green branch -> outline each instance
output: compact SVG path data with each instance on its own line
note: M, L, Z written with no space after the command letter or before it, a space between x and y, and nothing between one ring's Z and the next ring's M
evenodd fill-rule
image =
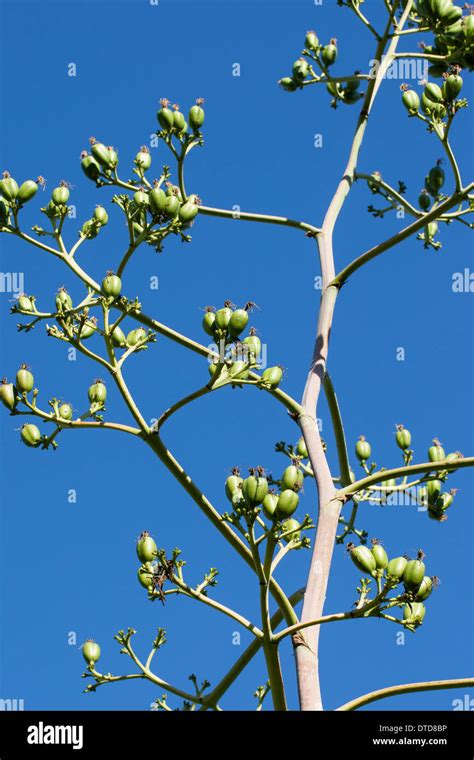
M443 680L421 682L397 685L385 688L365 694L344 704L336 709L338 711L350 711L379 700L393 696L410 693L417 692L458 688L469 688L474 686L474 678L463 678L459 679Z

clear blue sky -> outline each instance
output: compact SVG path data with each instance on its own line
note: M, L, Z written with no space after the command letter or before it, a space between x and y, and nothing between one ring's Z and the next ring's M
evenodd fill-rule
M4 2L0 3L2 16L0 165L20 180L44 174L50 191L61 178L71 182L79 219L68 222L65 235L70 243L98 201L108 208L112 221L97 239L82 246L79 262L97 278L116 265L126 244L120 211L110 205L111 191L97 189L82 176L78 158L90 135L118 147L124 176L138 148L155 131L158 99L165 96L187 109L199 95L206 98L205 148L193 151L187 166L187 185L209 205L287 215L318 225L343 168L357 108L330 110L326 91L314 87L290 96L275 85L297 58L307 29L316 28L322 40L338 37L340 56L335 73L366 69L373 54L371 38L349 13L328 0L319 8L311 2L189 2L162 0L155 7L146 2ZM167 551L179 544L193 583L212 565L221 570L215 597L257 619L259 587L251 574L142 443L114 433L71 432L61 435L57 452L28 450L19 442L19 419L2 414L0 698L23 698L27 709L145 709L160 692L148 683L123 683L83 695L81 644L89 635L101 642L103 671L122 672L131 666L112 637L122 626L137 628L136 650L146 653L158 625L167 628L169 642L155 660L156 672L185 688L192 672L215 683L244 648L232 644L235 624L192 601L171 598L165 607L149 603L136 578L135 537L147 528ZM472 246L467 228L454 224L442 230L443 249L436 253L412 238L358 272L341 294L334 325L329 362L351 444L363 432L371 442L376 462L387 467L401 461L393 436L395 422L411 428L418 462L436 434L450 450L472 452L472 293L452 293L452 275L471 265ZM311 354L319 293L312 284L319 271L314 243L295 230L206 218L196 220L191 246L172 239L161 256L144 246L127 271L125 291L139 295L146 312L201 341L201 307L227 300L259 303L253 322L268 345L269 361L286 366L284 389L299 398ZM397 627L382 621L360 621L330 625L322 630L322 682L328 709L358 694L398 682L468 676L472 670L472 477L464 470L449 482L461 490L445 524L436 524L412 507L363 507L360 526L382 539L391 556L425 549L429 574L441 577L442 585L429 601L425 624L401 646L396 644ZM219 391L175 416L166 429L165 441L219 508L227 508L222 485L230 467L263 464L276 474L285 461L272 451L276 440L296 441L297 429L271 397L249 388ZM380 170L389 183L403 178L414 201L441 149L420 124L408 119L400 103L399 80L386 81L369 127L359 166L361 171ZM65 345L47 338L41 326L28 335L15 333L17 317L8 315L11 293L0 293L2 374L12 377L21 361L31 364L43 400L61 395L82 412L89 383L101 373L84 357L69 363ZM206 361L162 339L128 363L127 379L147 420L157 416L169 405L207 380ZM25 291L36 294L40 307L52 307L55 290L63 283L77 301L84 291L59 262L3 235L0 239L0 270L25 273ZM371 218L366 211L371 194L360 184L343 211L334 240L337 267L399 229L404 220ZM341 547L336 548L326 612L346 611L353 603L359 575ZM465 697L464 690L398 697L375 706L384 709L451 709L453 699ZM224 708L254 708L253 690L264 681L263 662L258 658L223 701ZM467 181L472 172L467 153L473 123L469 110L458 116L451 136ZM280 579L289 593L304 583L310 554L296 551L281 570ZM287 644L283 651L290 705L297 706L292 652ZM107 419L130 420L109 384ZM315 487L307 483L300 513L315 511ZM327 411L322 405L323 436L329 440L331 464L336 462ZM25 214L27 226L41 222L39 195ZM171 160L162 144L153 154L154 168ZM380 3L371 0L363 6L377 20ZM159 276L159 291L149 290L149 277ZM77 489L77 504L67 503L68 489ZM313 147L315 132L323 135L323 148ZM66 75L69 62L77 65L76 78ZM396 361L396 348L405 348L405 362ZM77 634L77 647L68 645L68 632ZM240 63L241 77L232 77L232 64Z

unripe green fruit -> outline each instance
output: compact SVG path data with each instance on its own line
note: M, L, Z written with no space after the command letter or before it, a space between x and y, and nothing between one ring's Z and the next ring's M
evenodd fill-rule
M409 112L414 112L418 111L420 104L420 100L418 94L413 90L407 90L403 91L402 98L402 102Z
M433 221L432 221L427 225L426 230L426 235L427 239L432 240L436 234L438 230L438 226L437 222Z
M102 206L98 205L95 208L93 216L101 225L106 225L108 222L108 215L106 211Z
M298 441L297 446L297 451L298 455L304 458L308 458L309 455L308 452L304 438L305 437L301 437Z
M146 338L147 334L144 328L140 327L133 330L129 332L126 339L129 346L135 346Z
M287 467L284 471L281 480L281 485L282 489L289 489L298 490L302 485L304 480L304 476L301 470L296 466L292 464Z
M297 509L299 501L299 496L293 489L286 489L281 492L278 498L276 510L279 517L290 517Z
M18 397L15 389L13 383L9 383L4 379L0 386L0 399L4 406L11 411L17 406L18 402Z
M186 125L186 121L183 113L179 111L179 108L175 106L175 109L173 113L173 125L176 131L180 133L185 129Z
M79 339L84 340L90 338L96 331L96 318L91 318L88 322L83 324L80 329L79 334Z
M111 336L114 346L119 347L124 347L126 344L126 337L120 326L114 328Z
M240 492L242 487L243 482L243 478L236 474L232 474L226 479L225 486L225 490L227 498L232 502L232 498L236 492Z
M250 356L258 360L260 356L262 344L260 339L256 334L251 334L242 341L245 346L247 346L247 349Z
M163 211L166 216L170 219L174 218L178 215L180 208L180 201L178 197L174 195L166 197Z
M164 131L169 131L173 128L174 122L174 118L172 110L168 108L168 101L164 98L161 102L162 107L157 113L157 118L160 125Z
M324 64L328 67L333 64L336 60L338 51L336 46L335 41L331 41L330 44L326 45L323 49L321 55Z
M92 219L89 219L84 222L81 228L80 235L88 239L92 239L96 237L98 232L97 228Z
M415 559L407 562L403 575L403 581L405 586L408 590L417 589L420 585L425 575L425 565L420 559Z
M109 272L102 282L102 290L103 294L107 297L113 298L117 298L120 294L122 285L120 277L112 272Z
M29 297L24 294L21 294L18 298L18 306L22 311L26 311L31 312L33 309L33 305L32 301Z
M249 375L248 365L245 361L241 360L234 362L231 366L229 370L229 376L236 379L247 379Z
M292 69L293 77L295 80L302 81L306 78L309 72L309 65L305 59L301 58L294 62Z
M408 563L407 559L404 557L398 557L389 561L386 572L389 577L396 580L400 581L403 576L405 570Z
M243 494L247 503L252 507L260 505L268 492L268 483L266 478L260 476L258 477L251 475L243 481L242 488Z
M205 116L204 110L201 105L201 98L196 103L196 105L192 106L189 112L188 121L192 129L196 131L201 127L204 122Z
M88 394L89 399L91 403L104 403L106 399L107 394L107 390L105 384L100 380L96 380L96 382L89 387Z
M18 185L14 179L7 173L9 172L4 172L2 181L0 179L0 194L8 201L12 201L16 199L19 191Z
M155 187L148 193L148 200L150 204L151 211L155 214L159 214L163 212L165 208L166 200L166 193L159 187Z
M30 447L37 447L39 444L41 439L41 435L40 431L36 425L29 423L22 426L21 431L21 438L24 444Z
M72 419L73 413L73 409L70 403L64 403L59 406L58 412L59 410L59 416L63 419L68 421Z
M386 552L383 546L378 542L374 542L371 551L376 563L376 568L379 570L383 570L387 568L388 564L388 557Z
M444 84L446 93L446 97L448 101L453 101L457 98L461 91L463 84L463 80L461 76L452 74L447 77Z
M243 331L247 325L249 318L248 312L244 309L236 309L232 314L229 321L228 325L228 329L229 333L232 337L236 337L240 335Z
M410 431L401 426L402 425L398 426L397 425L396 440L398 447L404 451L410 448L411 440L411 435Z
M429 195L427 191L423 189L418 198L419 205L422 210L426 211L430 208L431 204L431 200Z
M152 567L148 562L147 565L139 568L137 572L137 577L141 585L148 590L152 589L154 584L153 565Z
M442 487L442 482L436 479L428 481L426 488L428 503L434 505L437 501L440 495Z
M429 448L428 453L429 461L436 462L443 461L446 457L444 449L439 443L440 442L435 442L434 445Z
M369 443L365 439L362 435L356 443L355 452L357 457L361 462L365 462L370 458L371 454L371 447Z
M311 51L317 50L319 43L318 37L314 31L307 31L305 39L305 48Z
M430 186L435 190L439 191L443 185L445 180L445 175L444 171L439 164L431 168L428 175Z
M431 595L433 588L433 581L431 577L425 576L422 581L416 592L415 597L416 601L420 602L425 600Z
M179 200L181 203L184 200L180 189L177 185L173 185L172 183L168 182L166 183L167 187L166 194L168 197L171 196L176 196ZM195 198L198 196L194 196Z
M443 24L450 25L454 24L462 18L462 8L453 5L451 0L444 0L442 12L439 13L439 15Z
M147 531L143 531L139 537L136 546L137 556L142 563L150 562L157 557L157 546L151 535Z
M32 199L36 193L38 189L38 183L32 180L27 180L20 185L17 196L17 201L21 203L25 203Z
M299 85L292 78L288 77L283 77L278 83L280 87L284 90L288 92L293 92L297 90Z
M215 313L212 311L206 311L202 321L202 325L204 330L208 335L213 336L215 328Z
M117 165L116 156L115 152L111 147L107 147L103 144L99 142L93 142L91 145L91 150L92 154L96 160L101 166L105 168L110 169Z
M291 535L285 536L283 540L288 544L288 543L292 542L299 543L301 539L301 532L297 530L300 526L299 522L295 518L291 518L282 523L282 533L291 533Z
M277 494L272 493L268 493L263 500L262 504L263 510L266 516L270 519L274 519L276 510L277 508L278 498Z
M352 545L348 545L352 561L359 570L365 573L371 574L377 569L376 561L374 556L367 546L362 545L356 546Z
M452 505L454 498L454 494L447 492L441 493L436 501L435 508L437 510L445 511Z
M66 185L61 185L57 187L52 191L52 199L53 203L57 206L65 206L69 199L70 195L70 191Z
M438 103L443 101L443 94L441 88L436 83L432 82L428 82L424 89L424 93L427 98L434 103Z
M150 168L152 161L150 153L146 146L142 146L141 150L136 154L135 160L135 164L139 167L144 171L146 171Z
M139 190L135 192L133 199L136 205L136 206L140 208L144 208L148 206L149 202L148 194L144 190Z
M194 202L188 200L180 207L179 212L179 217L183 222L188 223L194 220L197 215L199 210L199 206Z
M81 160L81 167L85 175L90 179L96 181L100 174L100 166L94 157L86 153Z
M21 366L16 375L16 386L19 392L24 392L29 393L33 389L34 385L34 377L32 373L28 370L26 365L21 365Z
M272 389L278 387L282 379L283 375L282 369L278 366L274 366L266 369L262 374L262 380L272 388Z
M99 659L101 654L101 650L99 644L90 639L85 642L85 643L82 647L82 651L84 658L88 665L96 663Z
M228 307L224 307L220 309L215 313L215 322L216 328L223 331L226 330L230 322L232 315L232 310Z
M413 620L418 619L423 620L426 613L426 609L423 603L419 602L410 602L404 606L403 611L403 620Z

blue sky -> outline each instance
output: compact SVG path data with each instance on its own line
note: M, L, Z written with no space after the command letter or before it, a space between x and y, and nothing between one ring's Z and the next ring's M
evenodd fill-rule
M165 96L187 109L198 96L206 99L205 147L192 152L187 165L187 185L207 205L286 215L318 225L344 166L357 108L330 109L328 93L314 86L290 96L275 85L297 59L307 29L316 28L323 41L335 36L339 44L338 74L367 69L373 40L349 13L332 2L170 2L1 2L2 17L0 166L21 180L42 174L49 179L45 197L60 179L71 181L79 218L68 222L65 235L70 244L99 201L109 210L111 221L98 239L83 245L78 260L96 279L115 266L126 246L123 223L107 189L98 191L82 175L78 158L90 135L118 147L125 177L137 150L155 130L158 100ZM220 569L215 597L256 620L258 613L258 583L144 445L115 433L72 432L62 435L57 452L28 450L19 442L18 418L1 415L2 481L0 548L0 698L24 698L26 709L145 709L160 692L148 683L123 683L83 695L81 644L89 635L102 643L102 670L118 673L131 668L112 638L119 628L135 627L137 651L146 653L159 625L167 629L169 642L154 660L157 674L185 688L190 672L215 683L245 647L249 637L243 631L240 646L233 646L234 623L190 600L170 598L165 607L149 603L136 578L135 538L143 528L152 532L161 548L181 547L190 581L197 582L211 565ZM472 292L453 293L452 276L470 266L471 245L468 228L456 224L442 230L442 251L427 250L412 238L354 275L338 300L328 364L338 394L351 447L362 432L370 440L376 463L387 467L401 462L393 436L395 422L411 429L417 461L424 461L431 439L437 435L450 451L472 452ZM191 246L172 239L159 256L150 247L141 248L127 271L124 290L140 297L144 311L195 339L205 341L200 325L204 305L253 300L261 307L251 318L268 347L269 362L286 367L283 389L299 399L311 354L319 295L313 284L319 270L314 243L295 230L200 217L193 228ZM472 477L465 469L449 482L460 490L447 522L439 526L412 507L363 506L359 525L383 541L391 557L424 548L429 574L441 577L441 586L429 601L424 626L397 646L398 628L381 620L327 625L321 634L322 684L329 710L358 694L398 682L468 676L472 670ZM273 449L276 440L297 441L297 427L268 395L248 389L218 391L176 415L166 428L165 441L218 508L227 509L222 485L231 466L263 464L276 474L285 462ZM414 202L441 149L420 124L405 117L397 80L384 82L360 159L360 171L380 170L387 182L405 181ZM41 325L27 335L15 332L17 317L8 315L12 293L0 293L2 374L12 377L21 361L31 365L43 400L60 395L82 412L91 379L101 375L85 356L68 362L65 345L47 338ZM207 381L206 361L163 339L127 363L127 380L146 418L152 420L177 399ZM1 236L0 271L24 273L26 292L35 294L42 308L52 307L55 290L65 284L76 301L84 291L69 272L46 254ZM365 210L373 198L360 183L343 210L334 238L337 269L406 223L393 217L374 219ZM352 604L359 575L341 547L336 547L326 612L344 611ZM383 709L452 709L453 699L465 699L463 690L402 696L374 706ZM257 658L223 701L224 708L253 709L252 691L265 680L262 660ZM473 119L466 110L457 117L451 136L467 183L473 163L467 154ZM310 553L294 552L281 569L279 578L289 593L304 584ZM290 706L297 706L293 657L288 644L282 650ZM128 422L128 414L109 384L107 418ZM331 464L337 464L325 403L320 411ZM25 213L25 228L41 222L39 194ZM315 511L315 487L308 483L299 513ZM153 168L172 162L163 144L153 154ZM364 5L377 21L381 4L370 1ZM67 76L69 63L77 64L77 77ZM152 276L159 276L158 292L148 286ZM77 490L77 503L67 502L70 489ZM314 148L315 133L323 136L323 147ZM240 63L241 77L231 76L234 63ZM397 361L396 350L405 348L405 361ZM67 643L70 631L76 635L76 647Z

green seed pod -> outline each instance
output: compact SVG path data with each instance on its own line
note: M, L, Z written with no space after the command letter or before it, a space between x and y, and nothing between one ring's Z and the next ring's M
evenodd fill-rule
M356 444L355 451L357 457L361 462L365 462L370 458L371 454L371 446L366 440L364 436L360 436Z
M97 321L95 317L91 317L88 321L81 326L78 337L83 340L90 338L96 331L96 327Z
M416 592L415 597L416 601L420 602L425 600L431 595L433 588L433 579L425 575L419 587Z
M202 107L204 100L200 98L196 100L196 105L192 106L189 112L188 121L191 127L194 131L198 130L202 125L204 123L205 115L204 109Z
M138 190L134 195L134 201L137 207L141 208L145 208L149 205L149 201L148 194L142 190Z
M102 225L106 225L108 222L108 215L106 211L102 206L98 205L95 208L93 217Z
M402 101L404 105L408 111L414 113L418 111L420 104L420 100L418 94L413 90L408 89L403 91L402 97Z
M385 570L388 565L388 557L386 552L383 546L377 539L373 539L371 551L376 563L376 568L379 570Z
M258 360L260 356L262 346L260 338L255 334L251 330L251 334L245 338L242 342L247 348L249 355L254 359Z
M397 425L396 440L398 447L404 451L410 448L411 440L411 434L409 430L405 429L403 425Z
M126 339L129 346L135 346L139 343L143 341L147 336L147 332L143 327L139 327L129 332Z
M456 491L457 490L453 488L451 492L445 492L441 493L436 501L435 508L437 510L445 511L452 505Z
M62 311L72 309L73 305L72 300L69 294L65 288L60 288L57 293L55 301L57 310Z
M439 103L443 101L443 94L441 88L436 83L432 82L428 82L424 89L424 93L427 98L431 101L435 103Z
M137 577L141 585L148 590L152 590L154 585L154 580L153 567L149 562L146 565L139 568L137 572Z
M308 452L304 438L305 437L301 437L298 441L297 446L297 451L298 455L304 458L308 458L309 455Z
M251 475L243 481L242 488L243 494L247 503L252 507L260 505L268 492L268 483L266 477Z
M432 221L427 225L426 230L426 238L429 240L433 240L433 239L436 234L438 230L438 226L437 222L433 221Z
M21 439L26 446L32 447L36 447L40 444L41 436L40 431L36 425L29 423L22 426L21 431Z
M126 337L120 326L114 327L111 337L113 343L115 347L125 347L126 343Z
M299 84L289 77L284 77L278 81L278 85L284 90L288 92L295 92L298 88Z
M99 378L95 383L90 386L88 392L89 401L92 403L104 403L106 399L107 394L107 390L105 385Z
M248 365L245 361L241 360L234 362L231 366L229 370L229 376L236 379L247 379L249 375Z
M188 201L183 204L179 210L179 217L183 222L188 223L194 220L197 215L199 210L199 205L191 201Z
M243 331L247 325L249 319L249 315L247 310L243 309L236 309L232 314L229 321L228 326L228 332L232 337L236 337L240 335Z
M296 466L293 464L287 467L284 471L281 480L281 485L282 489L291 489L296 490L300 489L302 485L304 480L304 476L302 471Z
M215 313L209 308L205 313L202 322L202 326L204 330L208 335L213 336L215 328Z
M243 482L243 478L236 474L232 474L226 479L225 486L225 490L227 498L232 502L232 498L236 492L241 492Z
M136 155L134 162L136 165L144 171L146 171L150 168L152 161L151 157L150 152L147 146L142 146L140 150Z
M461 76L457 74L450 74L446 79L444 84L446 95L446 99L449 101L453 101L457 98L461 91L463 84L463 80Z
M273 520L275 517L275 513L277 508L278 498L277 494L273 493L267 493L262 502L263 511L268 518Z
M443 24L447 25L451 25L459 21L462 17L462 8L458 6L454 6L452 3L452 0L444 0L444 3L442 5L442 11L438 13Z
M104 295L111 298L116 298L120 295L122 284L120 277L112 272L108 272L106 276L102 282L101 288Z
M99 659L101 654L101 650L99 644L90 639L88 639L82 647L82 651L84 658L88 665L96 663Z
M179 109L179 105L175 104L173 106L174 111L173 112L173 125L175 130L179 133L185 128L186 122L185 118L183 114Z
M283 540L287 543L293 542L296 544L300 543L301 539L301 533L298 529L300 526L299 522L294 518L290 518L282 524L282 533L289 533L291 535L285 536Z
M81 167L85 175L90 179L96 181L100 174L100 166L94 157L88 154L84 151L81 155Z
M9 205L2 200L0 200L0 226L4 226L8 224L9 222L10 209Z
M62 183L52 191L52 202L57 206L65 206L69 200L70 192L68 187L66 183Z
M81 228L80 235L88 239L92 239L96 237L98 232L97 224L91 219L85 221Z
M306 33L305 42L305 47L307 50L314 51L319 47L319 41L317 36L315 32L310 30Z
M425 575L425 564L419 559L415 559L407 562L403 575L403 581L405 586L408 590L417 589L420 585Z
M420 621L424 619L426 611L424 604L420 602L410 602L404 606L403 611L403 619L409 621L419 619Z
M365 573L371 574L377 569L376 561L374 556L367 546L362 545L356 546L352 544L348 544L347 548L351 558L356 567L361 571Z
M389 561L386 572L388 577L395 580L400 581L403 576L406 567L408 562L405 557L401 556L393 559Z
M21 294L18 298L18 308L22 310L23 311L31 312L33 309L33 303L31 299L27 296L25 294Z
M178 197L174 195L167 197L164 206L164 213L169 219L173 219L178 215L180 208L180 201Z
M27 180L20 185L17 196L17 201L23 204L27 202L33 198L36 193L38 189L38 183L32 180Z
M464 35L467 41L471 44L474 37L474 16L471 14L464 17L462 22L463 26Z
M276 509L279 518L283 518L290 517L297 509L299 501L299 496L293 489L286 489L281 492L278 498Z
M423 189L420 194L418 200L419 205L422 210L426 211L430 208L431 204L431 200L428 192L424 189Z
M179 200L181 203L184 200L180 189L177 185L173 185L170 181L166 183L167 188L166 193L167 196L176 196ZM197 198L197 195L193 197Z
M110 148L99 142L95 141L95 138L90 138L92 155L101 166L107 169L113 168L114 151Z
M165 206L167 197L165 193L161 188L156 187L152 190L151 190L148 197L151 210L154 214L163 213Z
M440 495L442 487L441 481L436 479L430 480L427 484L426 489L428 504L435 505Z
M173 127L174 123L173 112L169 107L169 100L165 98L160 100L161 109L157 113L157 118L160 125L164 131L170 131Z
M34 384L34 378L33 374L29 371L26 364L22 364L16 375L16 387L20 393L24 392L28 393L33 390Z
M68 421L72 419L73 415L73 409L71 404L67 403L62 403L59 407L58 412L59 410L59 416L63 419Z
M444 449L441 445L437 438L432 441L434 445L429 448L428 453L429 461L434 462L444 461L446 457Z
M430 186L437 191L439 191L443 185L445 180L445 175L444 171L439 163L431 169L430 170L428 175Z
M226 330L228 326L233 312L231 308L225 306L215 312L215 324L216 328L222 331Z
M137 541L136 548L137 556L142 563L150 562L157 557L157 545L149 532L143 531L140 535Z
M0 182L0 193L8 202L12 201L16 199L19 191L18 185L8 172L3 172L3 178Z
M5 377L0 386L0 399L4 406L11 411L17 406L19 400L15 389L13 383L8 383Z
M293 78L298 81L303 81L307 76L309 72L309 65L303 57L295 61L292 68Z
M331 39L330 43L323 48L321 55L324 64L328 67L332 65L336 60L338 52L335 39Z
M274 366L266 369L262 374L262 379L271 389L278 387L282 379L283 375L282 369L278 366Z

